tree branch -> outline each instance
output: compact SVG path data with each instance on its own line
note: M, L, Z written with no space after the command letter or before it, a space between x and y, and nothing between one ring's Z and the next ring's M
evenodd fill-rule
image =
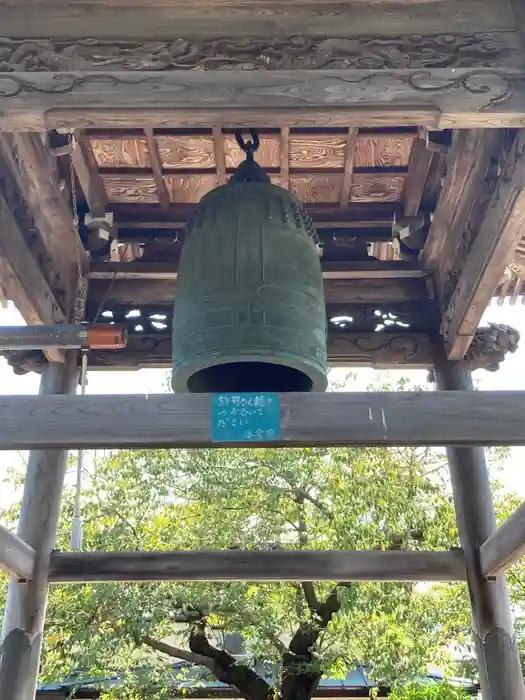
M327 627L333 616L340 608L340 602L338 592L339 584L337 584L324 602L318 604L314 618L310 621L302 623L290 642L288 651L283 656L282 700L310 700L322 676L322 671L311 668L314 658L313 648L323 630Z
M301 584L304 595L311 613L314 614L318 614L319 607L319 603L313 582L302 582Z
M204 620L191 627L189 644L191 652L210 658L213 662L213 671L217 679L222 682L234 686L246 700L267 700L273 696L273 689L264 679L246 665L238 663L235 657L225 651L212 646L206 637Z
M148 635L142 635L140 638L140 643L166 655L186 661L193 664L206 666L208 668L212 671L214 670L214 665L212 661L204 655L184 650L154 639Z

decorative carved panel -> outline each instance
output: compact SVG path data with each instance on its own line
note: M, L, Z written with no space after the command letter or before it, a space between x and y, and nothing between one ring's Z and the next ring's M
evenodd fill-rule
M262 39L247 36L200 41L177 37L165 42L115 41L88 39L79 41L19 40L0 39L0 71L8 72L61 71L144 71L232 69L238 70L333 69L381 70L386 69L429 69L483 67L489 68L508 67L516 68L521 64L514 32L485 32L472 34L445 34L432 36L404 35L396 37L326 38L322 39L297 36L286 38Z

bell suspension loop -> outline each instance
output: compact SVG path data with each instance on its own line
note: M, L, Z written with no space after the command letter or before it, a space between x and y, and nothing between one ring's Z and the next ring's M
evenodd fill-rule
M236 131L235 136L237 143L241 149L246 155L246 160L250 161L254 161L254 153L259 150L260 144L260 140L258 135L255 130L251 129L250 132L251 140L245 142L243 135L241 131Z

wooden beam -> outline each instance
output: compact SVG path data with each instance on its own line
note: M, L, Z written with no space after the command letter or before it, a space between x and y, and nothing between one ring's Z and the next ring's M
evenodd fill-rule
M64 197L57 172L56 160L45 146L39 134L18 133L8 137L0 134L0 147L2 154L35 221L45 247L50 256L54 271L67 296L65 304L67 310L72 309L76 290L78 274L78 264L83 269L86 264L86 254L74 224L73 214Z
M525 225L525 129L519 131L500 175L496 181L493 195L480 227L475 234L448 306L443 316L442 331L445 341L449 358L453 360L461 359L470 345L475 331L489 302L502 278L506 267L511 260L515 249L522 236Z
M489 130L471 129L457 132L447 158L447 168L445 180L421 258L426 268L436 270L448 251L449 257L453 255L462 234L466 219L477 196L479 183L486 171L497 142L497 134Z
M465 579L465 570L461 551L406 552L402 551L307 551L287 550L263 551L244 550L215 551L105 552L67 553L56 552L51 557L50 581L54 583L70 583L124 581L248 581L261 582L284 581L456 581Z
M212 126L212 132L214 144L214 151L216 164L217 182L219 186L225 185L227 181L224 137L221 126Z
M349 129L345 149L344 175L341 188L340 201L340 208L344 210L348 209L350 198L355 156L358 133L358 129L354 127Z
M298 394L283 394L280 398L281 421L280 438L264 444L276 446L309 446L468 445L525 445L525 392L459 392L434 393L425 392ZM0 449L65 448L101 449L106 448L200 447L219 446L211 437L211 399L209 395L172 395L74 396L0 397Z
M401 198L404 204L404 213L405 217L413 216L418 212L428 176L433 155L427 148L423 139L419 138L413 143L408 166L408 173L405 179Z
M69 155L90 211L93 216L99 217L104 215L107 204L107 195L102 181L98 173L97 167L88 138L87 139L85 130L78 130L73 141L73 147Z
M305 208L313 220L317 228L339 227L344 228L368 228L391 227L394 216L402 216L404 210L402 202L351 202L347 211L341 211L339 205L331 204L326 205L306 203ZM169 212L164 212L157 204L130 204L112 203L111 210L120 229L125 228L148 228L159 229L165 227L175 229L184 227L193 216L198 208L198 204L171 203Z
M220 5L199 2L189 5L183 2L171 3L168 8L165 2L137 3L131 16L125 2L98 3L93 13L94 3L88 4L58 0L43 13L36 13L30 0L20 0L15 3L5 3L1 6L0 23L4 36L40 39L44 36L59 39L66 37L81 39L88 37L110 40L117 38L127 41L148 38L150 42L165 41L167 37L189 37L204 39L219 37L245 38L249 36L263 38L304 36L322 38L333 36L356 39L380 34L384 37L423 34L438 35L456 32L490 32L516 29L507 4L481 0L462 0L459 7L457 1L376 3L377 13L358 3L337 2L337 12L322 11L312 0L287 6L286 13L278 2L265 0L260 12L232 0ZM228 5L233 6L238 23L232 22L225 9Z
M464 553L472 615L472 626L479 672L482 696L500 700L517 700L525 697L525 690L519 657L517 651L508 593L504 577L500 576L488 582L482 574L480 563L480 546L496 531L496 519L484 450L477 446L453 446L449 443L447 453L460 542ZM465 396L471 395L473 401L482 396L483 392L474 392L470 370L465 363L449 362L442 359L443 351L435 367L436 384L445 397L459 391ZM466 410L459 420L466 429L472 414Z
M525 555L525 504L521 504L515 512L481 545L480 552L481 567L484 576L488 577L502 574L507 568L515 563Z
M35 550L0 524L0 569L1 569L19 578L27 580L32 579L35 557Z
M426 277L427 273L418 261L364 261L347 263L331 262L323 263L323 279L420 279ZM129 261L131 262L119 263L110 262L104 263L91 263L89 273L90 279L168 279L175 280L177 276L178 263L165 262Z
M165 114L157 126L169 122L182 126L181 114L186 110L185 125L195 126L197 110L207 110L206 124L224 128L245 120L244 108L258 111L257 120L249 122L252 128L268 124L265 112L290 108L346 112L345 126L369 125L380 120L385 125L396 125L394 114L404 107L405 114L400 123L414 125L421 112L432 115L432 121L439 126L508 126L525 125L525 97L524 74L517 63L524 58L516 51L516 37L512 34L508 61L504 51L499 54L501 66L491 71L474 60L471 67L455 67L423 72L421 67L405 69L403 73L388 68L365 70L351 68L339 69L237 70L190 70L128 71L94 66L84 71L10 72L2 78L3 89L0 98L0 130L57 128L66 121L75 128L101 126L100 114L112 113L113 127L131 112L133 121L141 120L143 126L151 126L151 104ZM374 117L375 106L364 110L363 103L373 105L388 104L389 109ZM355 109L363 110L358 124L352 124L348 113ZM484 89L471 89L473 78L478 73ZM299 123L297 116L281 122L280 127ZM314 124L318 127L328 120L326 116ZM436 120L436 109L441 116Z
M424 279L404 278L395 279L382 277L361 278L341 277L337 275L337 279L329 278L324 280L325 300L327 304L352 304L395 303L432 301L429 296ZM175 297L175 279L95 279L91 280L88 303L96 306L103 301L108 306L115 303L144 305L153 304L172 304Z
M154 133L154 129L147 126L144 130L147 142L150 161L158 199L162 210L169 211L170 203L170 199L163 175L163 169L157 142Z
M130 108L90 109L82 122L80 110L64 108L39 110L23 113L0 115L0 132L46 131L56 129L90 128L94 129L117 128L135 129L140 128L180 128L184 129L211 128L218 124L223 129L278 128L285 126L292 128L338 128L351 126L360 127L397 127L401 125L441 128L451 127L450 118L446 120L438 108L426 107L409 109L395 106L388 109L373 107L345 109L328 107L306 108L283 107L274 109L234 108L150 108L134 109ZM513 113L502 116L481 113L472 118L480 128L498 128L503 124L509 126L520 125L524 118ZM468 119L468 115L464 115L461 122Z
M66 322L66 315L61 304L50 287L31 251L6 201L0 191L0 282L7 295L16 305L26 323L31 324L51 324ZM64 354L59 349L46 349L46 355L50 361L64 362Z
M288 190L290 185L289 179L290 161L290 143L289 145L290 129L287 125L281 128L280 135L280 145L281 149L280 160L280 186Z

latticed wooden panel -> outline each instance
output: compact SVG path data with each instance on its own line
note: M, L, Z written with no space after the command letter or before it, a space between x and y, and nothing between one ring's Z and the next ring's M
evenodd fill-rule
M348 130L339 129L332 133L277 130L261 134L257 160L268 172L275 183L288 188L305 203L346 206L349 202L394 202L400 200L407 172L411 149L417 134L411 130L383 134L380 130L359 133L352 139ZM154 153L148 140L140 133L110 132L89 135L89 140L109 202L158 204L159 200L159 179L171 203L195 204L211 189L224 182L244 158L233 134L220 131L212 133L166 133L160 131L152 133Z

